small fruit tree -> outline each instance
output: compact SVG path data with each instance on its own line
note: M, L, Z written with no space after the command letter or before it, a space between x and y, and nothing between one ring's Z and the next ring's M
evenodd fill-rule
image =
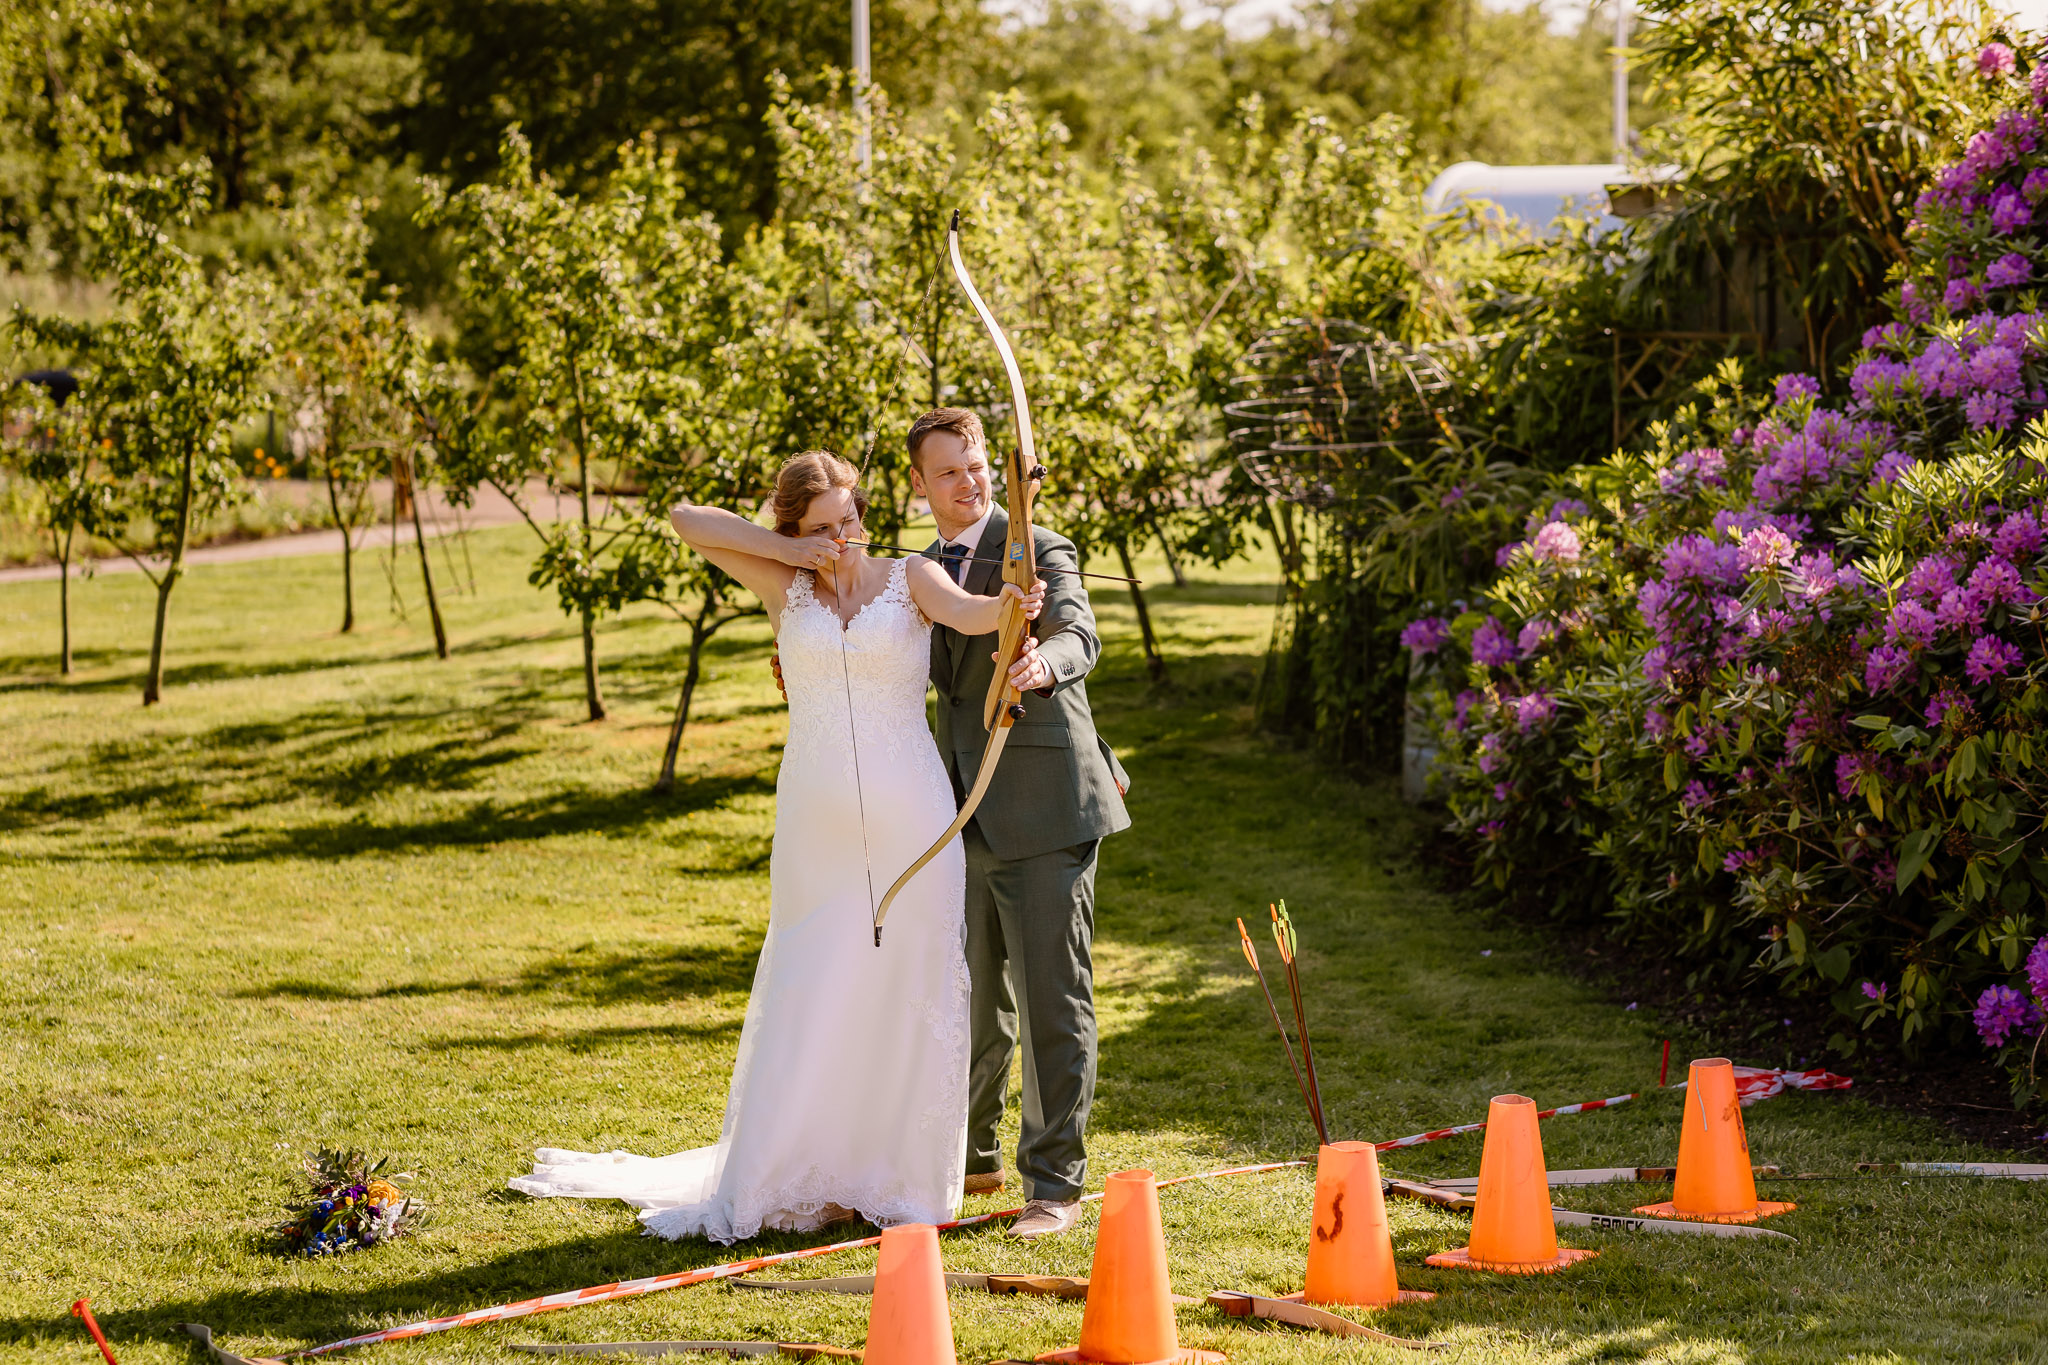
M18 309L14 325L26 344L71 355L96 396L93 405L112 444L104 450L107 473L117 484L122 512L149 528L145 545L118 542L157 587L150 657L142 694L145 706L160 701L170 599L185 570L185 557L194 523L239 499L243 485L231 452L231 427L253 400L271 349L259 325L267 292L261 280L231 267L209 273L174 235L208 210L209 167L201 160L164 175L103 174L98 181L103 205L89 222L94 244L114 288L113 315L87 324Z

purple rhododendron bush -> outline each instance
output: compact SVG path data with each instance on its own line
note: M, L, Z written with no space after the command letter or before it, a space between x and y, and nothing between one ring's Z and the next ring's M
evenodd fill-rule
M1404 637L1428 676L1442 755L1437 780L1483 880L1553 915L1613 921L1620 937L1690 962L1696 985L1771 975L1788 991L1826 994L1845 1017L1837 1047L1974 1040L1997 1052L2022 1100L2040 1091L2048 944L2048 328L2040 291L2048 270L2048 66L2023 77L2000 46L1978 66L2013 98L1919 202L1894 323L1871 330L1837 397L1803 374L1763 389L1730 363L1643 449L1570 473L1500 556L1501 573L1477 610L1412 622Z

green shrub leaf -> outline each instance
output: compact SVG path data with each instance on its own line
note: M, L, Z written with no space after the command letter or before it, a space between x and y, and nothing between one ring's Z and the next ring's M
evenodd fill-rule
M1901 844L1896 876L1896 890L1903 892L1925 868L1938 841L1939 831L1931 829L1922 829L1909 834Z

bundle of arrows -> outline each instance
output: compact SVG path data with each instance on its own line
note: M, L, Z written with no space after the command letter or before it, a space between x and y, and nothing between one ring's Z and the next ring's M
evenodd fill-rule
M1300 1093L1321 1143L1327 1145L1331 1141L1319 1089L1313 1050L1307 1030L1297 957L1297 937L1284 900L1269 904L1273 935L1280 955L1299 1042L1299 1056L1265 978L1255 946L1242 918L1237 919L1242 951L1257 980L1281 1040Z

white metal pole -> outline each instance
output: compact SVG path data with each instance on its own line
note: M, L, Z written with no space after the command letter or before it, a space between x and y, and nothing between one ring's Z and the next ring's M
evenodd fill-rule
M1629 157L1629 82L1627 61L1624 54L1629 42L1629 0L1616 0L1614 39L1615 50L1612 61L1612 119L1615 162L1626 164ZM856 0L856 4L864 4L865 0Z
M870 41L869 0L852 0L852 24L853 106L857 123L858 153L863 175L871 171L871 148L868 91L872 78Z

